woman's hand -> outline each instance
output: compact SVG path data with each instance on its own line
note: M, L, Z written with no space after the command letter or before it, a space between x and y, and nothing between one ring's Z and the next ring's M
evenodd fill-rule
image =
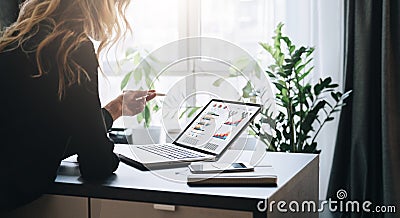
M123 94L122 115L125 116L133 116L142 112L144 109L146 102L152 100L156 95L155 90L151 90L147 91L125 91Z
M141 113L144 109L146 102L152 100L156 95L155 90L143 91L134 91L128 90L130 91L124 91L124 93L119 96L104 107L111 115L114 121L121 116L133 116Z

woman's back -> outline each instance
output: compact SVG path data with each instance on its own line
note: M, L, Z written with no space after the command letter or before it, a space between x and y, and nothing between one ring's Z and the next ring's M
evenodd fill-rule
M54 179L60 162L64 157L75 153L79 155L81 173L88 178L100 178L110 175L118 165L118 159L112 152L114 144L107 139L97 89L97 61L93 46L89 40L81 44L72 54L72 60L77 63L88 73L89 78L83 78L80 84L74 84L67 86L62 100L58 96L59 80L58 62L56 58L58 49L62 42L57 39L44 49L41 54L46 71L41 77L35 77L38 73L38 67L36 63L36 52L26 52L41 42L48 32L47 28L40 26L39 31L21 47L9 51L5 50L0 53L0 67L3 77L0 81L3 119L1 135L2 140L1 147L1 161L0 170L7 176L1 180L1 187L0 205L6 208L12 208L30 201L42 194Z
M78 153L79 168L84 179L100 179L108 176L118 168L119 159L113 152L114 144L107 138L106 129L111 127L113 119L117 119L122 113L122 98L126 95L130 95L133 116L144 109L145 100L140 101L134 100L139 96L147 95L146 91L123 94L106 105L107 109L101 109L97 87L97 57L89 37L100 42L100 50L116 41L123 32L123 26L117 21L125 21L125 26L128 26L124 17L124 12L130 0L26 0L22 7L17 21L5 30L0 39L0 68L2 79L0 79L0 92L2 117L0 170L4 175L0 181L0 211L11 209L37 198L40 194L45 193L48 186L54 179L60 162L64 157ZM146 99L150 100L155 97L155 92Z

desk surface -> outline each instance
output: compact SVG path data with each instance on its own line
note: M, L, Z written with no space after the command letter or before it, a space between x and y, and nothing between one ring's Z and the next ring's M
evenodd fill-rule
M300 154L278 153L267 152L257 165L272 165L278 176L278 187L189 187L185 182L186 176L189 172L187 168L179 168L153 171L141 171L131 167L121 162L119 167L113 176L101 182L85 182L80 176L78 164L69 162L63 162L59 169L58 175L53 186L51 188L49 194L80 196L109 199L159 203L164 204L194 206L227 209L252 211L256 210L256 206L259 201L267 199L271 197L297 175L301 170L312 162L317 160L318 155L308 154ZM248 162L254 152L246 151L228 150L224 157L239 155L239 160ZM221 158L222 163L225 158Z

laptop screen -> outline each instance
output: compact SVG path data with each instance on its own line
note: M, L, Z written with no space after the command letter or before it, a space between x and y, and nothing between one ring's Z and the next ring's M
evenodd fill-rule
M181 145L198 149L216 154L221 153L230 143L234 139L241 133L258 113L261 109L261 105L227 101L214 99L209 102L178 137L174 142Z

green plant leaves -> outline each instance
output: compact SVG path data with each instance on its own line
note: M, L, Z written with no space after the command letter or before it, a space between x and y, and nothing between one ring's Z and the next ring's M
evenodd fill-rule
M137 69L139 70L135 70L133 74L134 76L135 83L137 84L142 80L143 74L141 69Z
M252 96L250 95L253 91L252 85L251 84L249 80L246 85L242 90L243 94L242 95L243 98L248 98Z
M218 87L222 84L223 81L224 83L225 79L224 78L221 78L217 79L217 80L213 82L213 86Z
M156 104L154 105L152 110L156 112L159 111L160 108L158 104Z
M144 119L144 112L140 113L136 115L137 121L139 123L141 123Z
M196 107L192 108L188 114L187 118L188 116L188 118L194 115L201 107Z
M184 115L187 114L187 118L189 118L195 114L200 108L201 108L203 107L199 107L195 106L197 107L188 107L180 114L179 119L183 118Z
M121 83L120 88L122 90L126 87L129 81L132 74L132 72L130 72L126 74L123 79Z
M134 85L135 89L141 90L145 90L154 89L154 81L157 80L157 72L151 67L151 63L158 63L159 61L154 57L148 54L146 50L142 51L134 48L127 48L125 52L125 58L121 62L122 66L127 63L133 64L133 69L127 73L123 78L120 85L121 90L125 89L129 85ZM136 115L137 122L140 123L144 122L144 127L149 127L151 120L151 111L155 112L159 111L160 108L155 101L149 101L145 106L144 111ZM129 82L135 82L133 84ZM129 88L134 88L130 86Z
M349 96L350 92L343 94L335 90L339 85L332 82L332 78L328 77L320 80L315 84L304 83L304 80L310 75L314 68L312 64L314 48L301 46L299 47L295 46L290 38L282 33L283 23L279 23L275 31L275 36L272 37L273 41L272 45L262 42L258 44L271 55L274 60L268 67L266 73L270 78L277 90L276 95L276 101L279 106L279 112L276 118L275 135L267 142L268 135L260 130L260 124L252 125L252 129L258 133L258 137L267 145L267 149L273 151L296 152L319 153L315 139L318 134L325 123L334 120L332 114L339 111L344 104L343 101ZM243 89L243 96L250 94L251 87L247 84ZM270 114L261 112L262 116L260 123L265 122ZM329 102L325 100L326 96L324 93L329 93L335 103Z
M146 104L145 108L144 109L144 114L145 126L148 127L150 126L151 116L150 108L149 104Z

